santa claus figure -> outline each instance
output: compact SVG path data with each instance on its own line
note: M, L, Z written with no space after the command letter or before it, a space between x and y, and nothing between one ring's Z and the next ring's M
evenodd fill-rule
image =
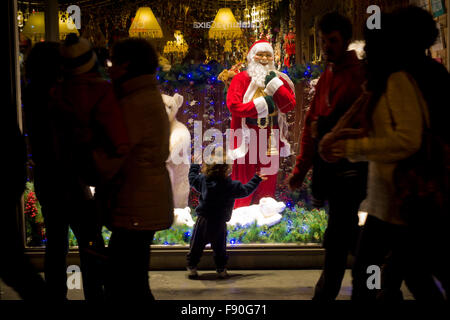
M268 197L275 198L275 193L279 163L279 157L286 157L291 154L287 136L286 113L294 109L296 104L293 84L287 75L276 70L274 63L274 55L273 48L267 40L259 40L253 44L248 53L247 58L248 68L234 76L229 87L227 95L227 105L232 115L230 141L228 153L229 158L233 159L232 179L247 183L259 170L269 178L262 182L254 193L246 198L236 199L235 208L257 204L261 198Z

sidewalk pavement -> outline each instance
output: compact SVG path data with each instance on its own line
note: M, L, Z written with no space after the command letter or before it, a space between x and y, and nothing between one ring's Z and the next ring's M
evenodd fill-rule
M152 292L157 300L310 300L313 294L314 286L320 275L321 270L228 270L230 277L226 279L218 279L215 270L199 270L199 278L195 280L188 280L186 271L150 271L150 284ZM351 272L347 269L338 300L349 300L351 295ZM19 298L15 292L0 281L0 300L15 300ZM83 300L83 291L74 289L68 291L68 300ZM406 300L413 299L411 294L405 287L401 287Z

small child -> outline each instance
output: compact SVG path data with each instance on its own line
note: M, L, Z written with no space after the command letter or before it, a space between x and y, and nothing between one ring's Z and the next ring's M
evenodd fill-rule
M200 193L199 204L196 209L198 217L195 224L190 244L190 251L187 256L188 270L188 278L193 279L198 277L197 266L199 262L206 244L210 243L213 250L217 273L220 278L226 278L228 275L225 268L228 258L226 252L226 245L227 229L226 222L230 221L235 199L247 197L255 191L261 181L268 179L258 172L255 175L246 185L238 181L233 181L229 176L232 166L226 163L226 157L220 156L215 156L211 164L205 164L200 174L200 164L191 164L189 174L189 180L190 186ZM216 148L216 155L219 153Z

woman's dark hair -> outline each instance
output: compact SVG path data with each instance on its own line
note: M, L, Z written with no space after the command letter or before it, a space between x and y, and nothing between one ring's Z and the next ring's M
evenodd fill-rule
M112 52L112 62L115 64L129 63L127 70L128 78L131 78L146 74L154 74L158 66L158 59L157 54L152 45L147 40L138 38L128 38L117 42L113 45Z
M325 34L328 34L334 31L339 31L344 41L350 41L352 37L352 24L350 20L346 17L336 12L331 12L324 15L321 19L318 26L320 31Z
M367 75L367 85L366 89L372 92L372 96L369 102L367 110L367 123L372 124L371 120L373 112L380 98L386 89L388 79L391 74L399 70L399 62L396 57L397 53L394 50L399 50L395 45L395 38L393 33L395 29L393 14L381 13L381 29L368 29L366 25L364 30L365 46L365 55Z
M438 33L435 23L431 15L426 11L420 8L413 6L409 6L404 8L398 9L390 14L382 13L381 18L381 29L373 29L371 30L366 27L364 33L366 44L365 48L368 76L367 89L374 93L369 105L368 116L371 117L373 111L379 99L386 89L388 79L391 74L398 71L405 71L411 74L415 77L415 69L420 69L426 59L425 50L431 46L436 40Z
M408 7L398 9L393 12L395 19L396 25L399 35L399 43L405 51L411 51L414 55L418 54L423 55L423 52L434 44L438 36L439 32L436 26L436 23L431 14L427 11L421 8L414 6L406 6Z
M47 41L36 43L32 48L25 62L25 70L26 78L32 82L39 85L52 85L58 80L61 75L61 62L62 62L59 49L60 48L60 44L56 42Z
M395 29L394 18L391 14L382 13L381 17L382 29L369 29L366 27L364 31L365 45L365 58L367 63L368 81L368 89L373 92L382 93L384 92L386 85L387 79L391 73L395 72L399 67L399 62L396 58L397 52L393 52L400 49L395 46L395 41L393 33Z

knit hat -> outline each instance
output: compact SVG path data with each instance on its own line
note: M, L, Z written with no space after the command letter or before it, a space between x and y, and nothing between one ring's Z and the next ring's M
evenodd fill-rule
M93 68L97 60L96 54L95 54L90 43L87 39L83 38L78 38L77 34L71 33L66 38L61 48L61 54L63 61L63 69L67 72L74 75L82 74L87 72Z
M252 61L255 55L259 52L263 51L267 51L272 53L272 55L274 54L272 45L266 40L262 39L255 42L250 48L248 52L247 59L248 61Z

